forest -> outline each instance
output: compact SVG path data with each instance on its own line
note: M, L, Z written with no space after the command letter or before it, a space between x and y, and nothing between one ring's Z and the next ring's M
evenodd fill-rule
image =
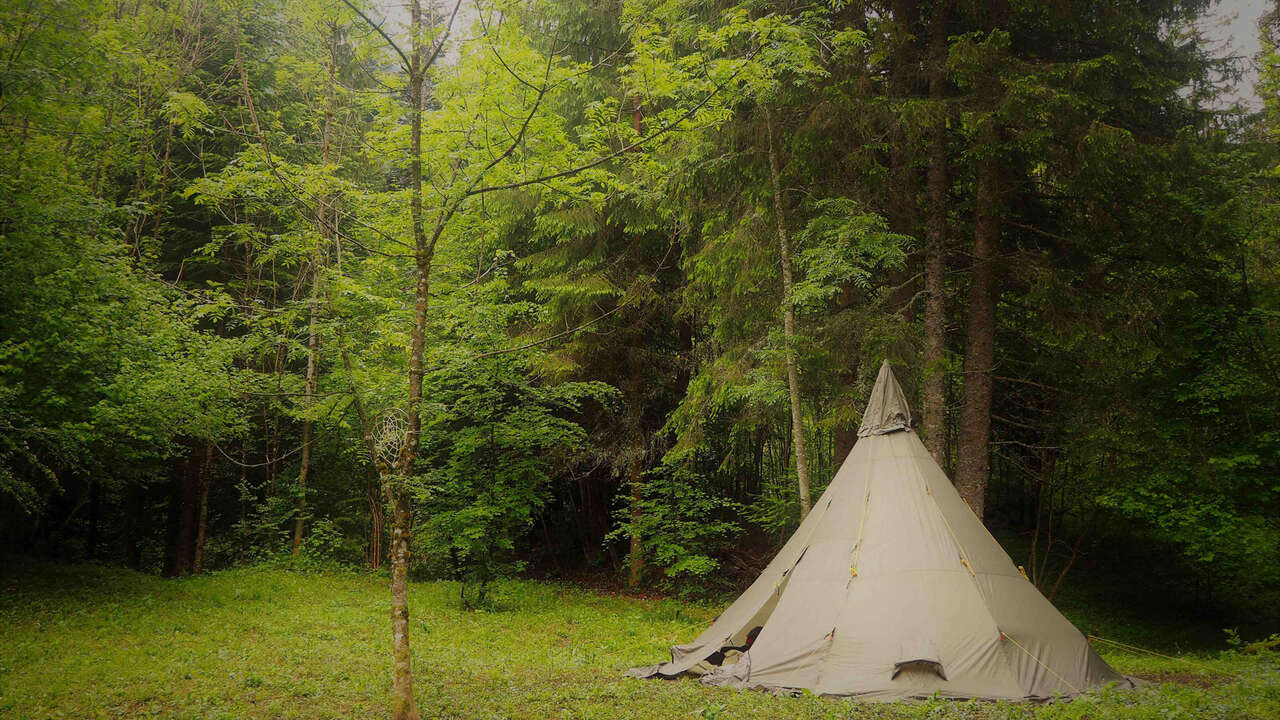
M1231 651L1204 687L1140 696L1195 717L1265 717L1279 705L1280 540L1280 7L1257 21L1258 55L1231 54L1205 32L1204 17L1231 9L1212 0L822 0L0 0L0 571L1 717L162 717L459 717L856 716L857 706L613 678L686 639L765 569L853 450L881 361L891 362L927 451L1032 584L1082 628L1173 653ZM313 647L314 662L359 661L359 686L277 693L273 705L220 705L276 686L267 666L220 694L187 654L164 660L175 681L113 699L108 675L45 654L58 640L108 653L115 639L153 622L226 649L251 640L202 622L246 623L254 612L277 620L250 633L260 656L372 627L359 650ZM570 644L614 643L519 672L548 681L514 707L441 654L520 664L487 643L525 644L519 625ZM606 675L602 698L554 700L556 662L574 666L565 683ZM98 689L73 704L57 687L78 677ZM1140 717L1124 699L1090 717ZM1266 706L1194 705L1248 696ZM1175 661L1155 673L1199 674ZM444 674L480 683L450 689Z

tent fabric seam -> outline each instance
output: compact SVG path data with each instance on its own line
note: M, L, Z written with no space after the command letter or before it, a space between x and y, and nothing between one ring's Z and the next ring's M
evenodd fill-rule
M918 462L911 462L912 469L919 483L931 500L934 507L943 520L957 548L965 559L965 565L980 606L983 610L991 624L1002 637L1005 635L992 609L989 605L986 595L978 585L977 572L968 561L964 550L945 515L928 485L928 481ZM998 648L1006 668L1010 674L1016 686L1029 696L1032 689L1023 686L1016 668L1010 661L1007 653ZM999 575L995 573L983 573L987 575Z

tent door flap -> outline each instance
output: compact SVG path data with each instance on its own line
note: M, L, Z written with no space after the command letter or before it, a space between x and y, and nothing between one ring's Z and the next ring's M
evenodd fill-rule
M899 658L895 663L891 679L895 679L905 670L920 670L932 672L945 681L947 678L935 646L932 641L920 638L913 638L902 641Z
M945 681L947 678L944 670L941 664L934 660L916 659L918 660L906 660L895 663L894 670L891 679L896 679L903 670L916 669L934 672L939 678Z

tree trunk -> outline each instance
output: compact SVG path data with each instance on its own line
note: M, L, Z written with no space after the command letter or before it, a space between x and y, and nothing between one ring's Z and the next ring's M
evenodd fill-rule
M131 569L142 570L142 561L139 542L140 530L139 526L143 518L144 492L141 486L131 484L126 492L125 529L125 540L126 562Z
M407 575L412 514L406 483L413 471L418 449L421 424L420 410L424 369L425 338L432 254L423 223L421 147L423 94L425 74L422 64L423 18L421 0L412 0L410 5L412 45L409 73L410 133L410 158L409 167L411 224L414 241L416 268L414 323L411 335L407 428L394 473L386 482L392 522L391 575L393 650L393 672L392 707L394 720L419 720L413 689L409 634L408 584Z
M298 494L293 541L292 554L298 557L305 528L306 494L311 467L313 433L314 429L310 413L314 403L317 381L317 369L319 291L325 248L320 247L311 255L312 281L309 308L307 365L304 386L304 405L307 415L303 422ZM327 168L331 158L331 137L337 57L337 27L331 27L325 112L321 140L321 162ZM336 231L336 215L333 228L328 225L328 209L332 201L327 192L318 202L315 221L318 233L322 240L331 240Z
M275 426L272 421L273 412L269 404L264 404L261 412L264 440L264 470L266 481L266 497L275 498L275 483L276 477L275 473L277 446L275 440L279 434L273 429ZM277 363L275 374L279 378L279 369Z
M949 10L946 0L939 0L930 24L930 49L928 57L928 75L929 95L936 117L932 128L926 186L927 194L926 227L924 250L925 300L924 317L924 358L922 400L922 433L927 448L939 466L944 466L945 456L946 343L945 332L945 293L948 178L947 150L946 69Z
M382 544L384 533L385 514L380 494L386 492L389 487L391 469L386 467L379 457L375 440L373 426L365 410L362 398L354 379L353 364L346 346L344 330L340 320L335 326L338 349L349 384L349 391L369 457L375 471L375 475L367 493L371 513L372 533L370 553L372 569L380 569L383 555ZM342 254L340 245L335 245L335 268L341 273ZM332 309L333 296L329 295L328 300Z
M372 570L380 570L382 563L382 542L384 530L384 522L382 505L375 492L369 499L371 518L371 531L369 547L369 562Z
M904 128L910 113L910 104L916 100L919 92L919 79L917 36L919 31L920 13L918 0L893 0L890 4L890 15L886 24L889 34L887 89L888 99L884 132L888 142L888 169L885 214L888 226L892 232L913 236L917 235L918 216L917 197L920 180L913 158L917 151ZM890 290L886 300L890 308L908 323L913 322L916 314L917 272L913 262L888 271Z
M409 637L408 584L407 572L409 559L409 535L411 531L411 511L408 494L402 490L397 493L392 508L391 585L392 607L393 662L392 710L395 720L417 720L419 714L413 692L412 670Z
M248 459L247 442L242 441L240 452L240 477L237 489L239 502L238 525L239 546L238 551L238 561L241 566L247 566L248 527L247 522L247 504L250 490L248 484Z
M640 529L640 524L643 517L643 492L642 475L644 468L643 454L634 463L630 480L631 490L631 496L630 561L628 587L635 588L639 586L643 573L644 563Z
M172 123L167 123L164 146L158 170L158 198L153 220L154 224L152 237L153 247L157 249L160 247L160 238L167 209L168 195L168 174L170 162L174 127Z
M109 138L105 134L99 146L91 183L91 192L94 198L101 198L101 186L107 159L111 155L108 151L110 144ZM114 127L114 112L115 106L114 95L108 101L106 116L103 126L107 128ZM113 73L111 82L109 86L114 89L119 82L117 74Z
M1051 487L1057 461L1056 453L1047 453L1040 451L1040 467L1034 479L1036 488L1035 517L1026 573L1030 581L1038 588L1042 586L1038 546L1044 523L1044 506L1049 492L1045 489Z
M169 509L170 544L165 574L170 578L190 573L193 563L193 553L195 540L201 464L197 448L192 446L181 472L174 482Z
M306 495L311 467L313 432L313 423L309 414L313 406L317 375L317 361L316 357L318 346L317 324L318 320L319 252L313 262L313 274L308 331L308 350L306 372L304 383L304 407L307 414L302 426L301 439L302 444L298 484L298 495L293 536L292 553L295 557L299 555L305 527Z
M842 423L833 429L833 470L838 468L852 450L857 440L857 428L849 423Z
M208 499L213 473L213 458L214 444L210 440L206 446L206 455L200 473L200 481L197 528L193 552L192 573L197 576L201 573L203 566L204 551L208 524Z
M1061 587L1066 576L1078 558L1082 546L1085 539L1088 534L1088 527L1081 530L1075 542L1071 547L1071 551L1057 577L1054 583L1051 587L1046 595L1047 600L1052 601Z
M778 155L775 143L775 131L772 110L765 109L770 175L778 237L782 275L782 301L785 347L785 359L792 423L792 432L796 461L797 478L802 521L810 511L810 488L801 399L794 343L796 334L794 308L792 304L793 270L791 261L790 240L787 228L781 187Z
M99 533L100 499L100 483L96 478L89 482L89 523L86 541L86 556L89 561L96 558Z
M917 221L915 196L918 181L912 162L912 153L903 126L903 105L917 94L919 79L916 63L917 53L917 35L920 18L918 3L914 0L893 0L892 5L893 48L888 83L892 114L889 119L888 133L890 138L889 157L890 170L888 186L890 193L887 218L893 232L912 234ZM908 286L903 293L908 297L912 296Z
M999 293L996 262L1000 244L998 160L989 155L979 160L975 193L975 240L973 248L973 265L966 324L964 376L959 423L958 455L955 484L961 496L977 516L982 520L989 473L989 449L994 359L995 313ZM988 152L994 152L993 143L988 145Z

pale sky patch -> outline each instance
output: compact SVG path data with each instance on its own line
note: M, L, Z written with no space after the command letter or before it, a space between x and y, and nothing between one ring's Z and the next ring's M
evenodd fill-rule
M1220 0L1202 19L1200 28L1210 42L1212 54L1219 57L1231 57L1238 58L1244 73L1234 90L1225 100L1229 103L1238 102L1252 109L1260 108L1261 102L1254 88L1257 78L1256 56L1260 49L1258 33L1258 20L1271 6L1274 0Z
M1252 109L1260 108L1261 102L1254 89L1257 78L1256 55L1260 49L1258 34L1258 20L1276 0L1220 0L1203 16L1199 27L1210 44L1210 51L1214 56L1237 58L1244 73L1234 90L1224 100L1227 105L1238 102ZM385 29L394 37L403 37L408 19L407 7L402 0L374 0L374 5L386 20ZM449 43L453 49L472 27L477 16L476 0L464 0ZM451 12L455 1L437 0L435 5L443 15ZM443 60L447 63L455 58L456 54L447 50ZM430 4L430 0L424 0L424 8Z

